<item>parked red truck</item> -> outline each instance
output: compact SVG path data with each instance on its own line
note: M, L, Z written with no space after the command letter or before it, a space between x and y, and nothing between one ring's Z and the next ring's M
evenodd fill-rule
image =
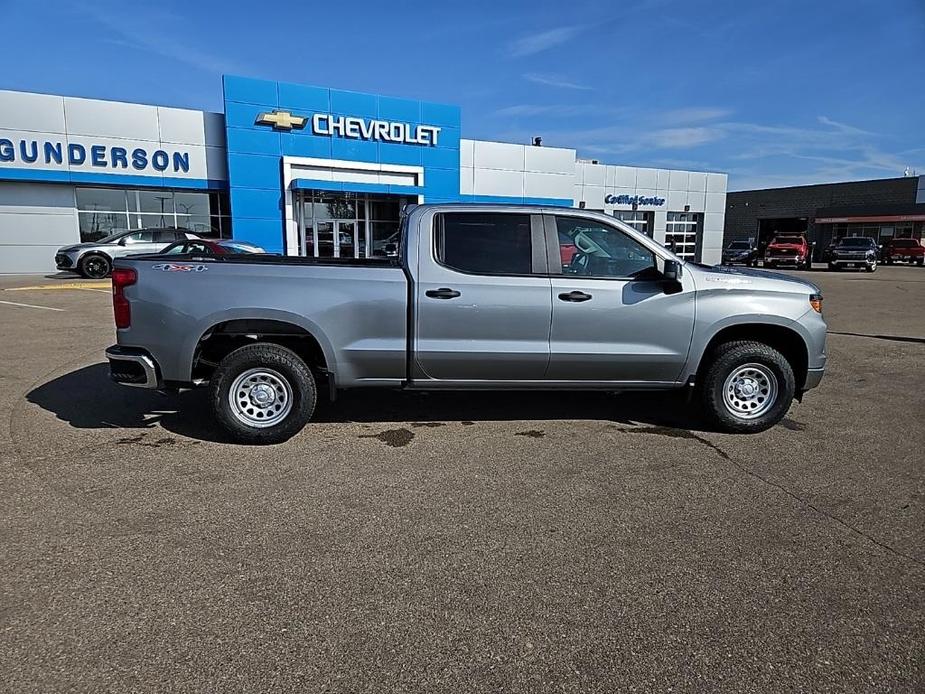
M883 261L887 264L892 264L895 262L907 262L910 264L925 265L925 248L921 240L910 238L894 238L886 241L883 246L882 253Z
M799 269L810 269L811 261L809 244L803 235L783 235L775 237L767 247L765 252L764 267L772 268L782 265L792 265Z

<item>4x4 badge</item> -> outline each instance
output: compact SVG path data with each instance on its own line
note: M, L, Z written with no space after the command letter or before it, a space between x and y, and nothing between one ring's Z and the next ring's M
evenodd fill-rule
M173 263L165 263L152 266L152 269L167 272L201 272L209 269L204 265L181 264Z

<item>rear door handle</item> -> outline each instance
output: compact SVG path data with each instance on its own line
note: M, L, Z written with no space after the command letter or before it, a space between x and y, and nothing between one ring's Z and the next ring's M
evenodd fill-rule
M424 294L428 297L438 299L450 299L460 297L460 292L449 288L440 288L435 290L427 290Z
M574 302L583 302L593 299L592 295L577 290L571 292L558 294L558 298L563 301Z

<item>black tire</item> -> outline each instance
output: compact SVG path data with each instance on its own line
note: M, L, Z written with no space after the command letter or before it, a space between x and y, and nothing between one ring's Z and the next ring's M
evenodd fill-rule
M771 262L767 261L766 260L764 264L765 268L771 269L776 268L776 263L772 261Z
M890 265L894 264L893 263L893 259L889 256L884 259L885 264Z
M311 418L316 405L317 391L315 380L309 368L299 356L288 348L269 343L254 343L234 350L221 361L210 379L209 398L215 418L229 435L238 442L250 444L271 444L284 442L300 431ZM239 377L254 370L267 374L270 379L279 378L281 382L269 381L272 392L279 392L279 401L283 404L287 396L290 400L288 413L277 423L271 426L251 425L241 419L248 416L242 409L248 401L241 389L242 405L236 408L230 401L230 391ZM266 410L254 404L251 418Z
M88 279L104 279L111 273L112 267L112 262L106 255L99 253L94 253L83 256L78 265L79 274Z
M877 265L875 261L874 263L870 264L866 264L865 267L866 272L872 273L876 271L877 267Z
M717 428L727 433L755 433L763 431L775 425L785 416L791 405L795 392L795 379L792 367L782 354L764 343L752 341L735 341L721 344L709 357L700 389L701 399L708 417ZM724 393L726 382L737 370L751 364L757 364L775 378L776 399L760 415L747 418L735 414L726 404ZM760 397L762 389L755 394ZM760 411L761 404L756 402Z

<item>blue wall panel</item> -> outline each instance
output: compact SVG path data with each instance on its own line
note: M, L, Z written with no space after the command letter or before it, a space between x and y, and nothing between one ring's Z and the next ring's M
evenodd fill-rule
M285 226L282 181L282 157L287 156L424 167L424 186L420 188L372 184L332 183L329 190L422 194L425 200L459 200L459 161L460 109L456 106L311 86L231 76L224 76L224 94L228 148L228 175L235 237L252 241L271 251L284 251ZM418 126L441 127L436 146L313 134L310 119L315 112L407 124L412 129ZM286 131L255 123L259 113L281 109L309 119L304 128Z

